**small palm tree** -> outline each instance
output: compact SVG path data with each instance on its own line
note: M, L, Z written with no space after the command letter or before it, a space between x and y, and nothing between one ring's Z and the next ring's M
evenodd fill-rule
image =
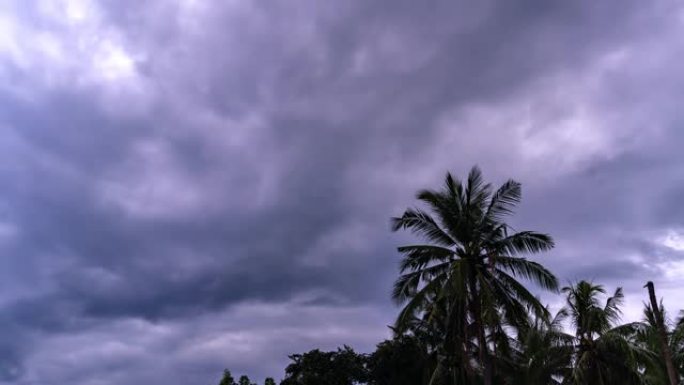
M544 289L557 290L558 285L555 276L541 265L518 256L527 253L536 253L552 249L554 243L549 235L531 231L515 231L503 221L511 214L521 198L521 188L518 182L509 180L494 192L490 184L484 183L480 169L475 167L470 171L465 185L448 173L442 190L422 190L417 195L417 199L426 204L433 213L417 209L407 209L401 217L392 218L392 230L407 229L424 238L427 243L400 247L399 251L403 256L400 276L394 286L393 297L399 303L405 305L397 321L397 330L405 330L418 314L423 313L425 322L442 324L446 332L442 341L443 365L437 365L438 371L447 372L457 366L460 377L478 371L483 375L484 385L491 385L494 374L489 351L492 331L500 329L502 321L515 328L526 321L528 307L541 317L547 317L547 311L518 279L531 280ZM473 367L471 358L475 353L477 366Z
M563 378L567 377L571 369L571 363L573 348L573 337L563 331L562 324L567 316L567 312L563 308L550 320L532 316L527 326L520 328L512 344L513 348L510 355L501 357L502 365L505 368L501 382L510 385L561 385Z
M635 344L627 337L632 334L639 325L635 323L631 324L619 325L621 314L620 307L623 301L624 296L621 288L616 289L612 296L608 297L604 306L600 305L600 297L606 294L604 287L583 280L574 285L562 288L562 292L567 295L566 310L575 329L575 342L574 367L566 381L567 383L596 385L627 384L640 384L642 381L639 364L650 357L650 353Z

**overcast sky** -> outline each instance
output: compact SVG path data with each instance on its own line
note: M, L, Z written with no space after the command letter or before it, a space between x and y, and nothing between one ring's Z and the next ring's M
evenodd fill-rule
M638 320L646 280L654 280L672 315L684 306L684 73L684 3L675 0L535 1L341 1L63 0L1 0L0 5L0 383L15 385L208 385L217 383L224 366L261 381L267 374L281 379L288 354L347 344L366 352L385 337L398 309L388 300L398 261L395 247L413 238L389 232L388 218L415 204L414 194L419 188L439 187L447 170L462 176L476 163L495 184L512 177L523 183L523 202L513 223L517 228L550 232L558 242L555 251L535 258L554 270L563 283L585 277L611 288L623 285L627 295L626 320Z

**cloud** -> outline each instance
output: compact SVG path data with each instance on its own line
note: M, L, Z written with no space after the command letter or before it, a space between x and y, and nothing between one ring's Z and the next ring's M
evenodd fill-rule
M677 245L682 226L680 134L682 82L677 64L682 62L682 6L670 1L585 3L429 2L272 2L267 5L234 1L212 4L196 1L64 1L58 2L4 2L0 7L0 332L0 380L10 384L50 383L103 384L211 382L226 367L258 377L281 375L289 353L347 343L366 351L383 338L396 313L388 298L397 263L396 246L413 238L388 232L387 218L414 204L414 191L439 184L447 169L460 175L477 162L495 183L510 177L522 180L525 200L513 225L552 233L558 248L541 259L565 280L585 278L628 288L628 317L639 317L644 281L653 279L673 311L683 305L677 302L681 253Z
M251 373L264 370L274 376L281 376L282 359L294 349L303 351L316 347L332 349L341 344L350 343L363 349L371 349L373 338L388 334L383 324L384 314L375 307L354 306L346 308L302 304L297 301L279 304L248 303L197 317L192 322L168 320L152 323L136 319L123 319L98 324L79 333L52 334L44 340L40 349L33 352L28 360L35 364L22 375L27 383L47 378L56 381L80 383L117 383L146 381L215 381L227 362L231 362L233 371ZM74 369L65 373L63 367L69 367Z

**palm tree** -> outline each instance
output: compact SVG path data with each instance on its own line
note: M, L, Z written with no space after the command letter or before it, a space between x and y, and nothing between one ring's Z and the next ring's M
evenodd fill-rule
M510 355L501 357L502 365L505 369L504 376L500 382L509 385L561 385L563 378L568 376L571 369L571 361L573 349L573 336L564 333L562 325L567 316L567 312L563 308L550 320L531 316L527 326L520 328L512 344L513 348Z
M587 385L634 384L639 384L643 383L639 369L639 363L650 358L650 353L632 342L627 337L633 333L639 325L635 323L631 324L619 325L621 314L620 308L624 297L621 288L616 289L612 296L607 298L605 305L601 306L599 297L606 294L604 287L583 280L574 285L562 288L562 292L566 294L566 310L575 329L575 349L573 370L566 380L566 383Z
M394 328L395 334L400 338L408 330L412 336L421 342L427 355L427 381L422 382L432 385L439 384L471 384L476 380L471 366L456 366L452 363L468 363L471 358L465 351L476 351L476 346L469 341L465 342L470 345L470 349L457 350L463 328L472 328L472 322L460 322L468 316L456 313L463 307L445 300L438 300L435 293L426 297L421 314L414 314L411 319L404 321L402 325L403 329ZM450 307L456 307L453 311Z
M640 362L643 372L644 382L649 385L669 385L670 381L666 364L657 354L661 349L661 345L658 322L651 305L646 303L644 310L644 319L636 328L632 336L634 343L638 344L642 349L653 352L652 357L648 357ZM680 317L675 323L667 322L667 315L661 302L659 308L665 321L667 341L671 352L678 382L684 375L684 318Z
M444 363L447 367L458 365L460 373L472 373L475 368L483 375L484 385L491 385L494 376L489 349L490 332L500 327L502 321L515 328L526 321L528 307L541 317L548 316L547 311L531 293L520 283L519 278L529 280L545 289L557 290L558 284L555 276L540 264L518 256L524 253L535 253L550 250L554 244L550 235L529 231L515 232L504 220L521 200L521 188L518 182L509 180L495 191L484 182L479 168L473 166L464 185L448 173L443 187L440 191L424 190L417 193L417 199L427 205L432 213L419 209L407 209L401 217L392 218L392 230L407 229L422 237L427 243L400 247L399 252L404 256L401 265L401 275L395 283L393 297L399 303L405 305L397 321L397 328L404 331L417 314L428 312L427 321L436 322L434 315L442 316L441 322L447 332L443 340L442 352L451 362ZM471 365L470 356L477 353L476 368ZM440 308L440 312L428 311L436 306Z

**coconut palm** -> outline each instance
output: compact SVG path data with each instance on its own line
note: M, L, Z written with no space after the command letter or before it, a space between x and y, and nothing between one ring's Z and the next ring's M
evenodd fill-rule
M436 314L448 332L442 340L444 356L448 359L439 369L458 367L461 374L476 371L482 373L484 385L492 385L493 377L489 343L491 332L499 327L502 322L515 328L526 321L528 307L541 317L547 316L547 311L518 279L529 280L545 289L557 290L558 284L554 275L538 263L522 258L520 254L541 252L551 249L554 244L549 235L531 231L515 231L503 221L511 214L521 198L521 188L518 182L509 180L494 192L491 185L484 182L479 168L475 167L470 171L465 185L448 173L442 190L422 190L417 195L417 199L427 205L429 211L408 208L401 217L392 218L392 230L407 229L423 238L427 243L400 247L399 251L403 256L401 264L401 275L395 283L393 297L399 303L405 305L397 321L397 329L402 330L420 313L428 312L427 321L436 322ZM439 306L442 311L430 312L435 306ZM469 358L476 354L475 364Z
M425 345L431 368L427 383L431 385L462 384L471 384L477 381L473 368L469 364L472 357L467 353L477 351L477 346L470 341L464 341L469 347L465 347L460 343L462 334L468 334L464 329L471 329L469 334L474 335L472 322L469 322L465 313L458 313L464 309L457 301L439 300L434 293L427 299L422 312L416 315L405 325L412 335L419 339ZM454 363L461 363L464 365L454 365ZM401 330L395 329L401 333Z
M510 354L499 358L504 371L500 382L509 385L559 385L566 376L570 373L573 348L573 336L564 333L562 325L567 316L567 312L563 308L550 320L531 316L527 326L520 328L512 343L513 348Z
M656 317L650 304L646 304L644 310L644 319L636 328L632 337L634 342L639 345L642 349L653 352L652 357L648 357L640 363L643 373L644 382L649 385L670 385L666 364L660 357L661 343L659 339L659 335ZM674 365L680 382L684 374L684 318L680 318L676 323L666 322L667 330L667 342L671 352ZM667 319L666 311L662 310L664 319ZM662 301L659 308L663 309Z
M624 296L621 288L616 289L612 296L608 297L604 305L600 304L600 297L606 294L604 287L583 280L573 285L563 288L562 292L566 294L566 309L575 331L575 349L573 370L566 379L566 383L589 385L632 384L639 384L643 383L639 369L639 362L646 360L651 356L650 352L633 343L628 337L638 328L639 324L631 324L619 325L621 314L620 307L623 301Z

